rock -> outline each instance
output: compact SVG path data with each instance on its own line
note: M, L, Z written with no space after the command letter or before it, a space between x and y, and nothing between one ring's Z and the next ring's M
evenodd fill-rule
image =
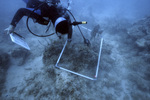
M6 53L1 53L0 56L0 68L3 69L8 69L8 68L10 64L10 58L8 54Z
M17 87L12 87L9 91L10 93L14 93L17 89Z
M43 63L47 66L51 64L55 64L57 60L63 46L64 45L60 43L60 45L57 41L56 43L54 43L48 48L46 48L43 54Z
M139 39L136 41L136 43L138 46L143 48L143 46L144 48L146 44L146 40L143 38Z
M16 59L17 59L18 63L19 66L20 64L20 66L24 64L27 60L27 59L31 53L27 50L23 48L17 48L19 49L15 49L15 50L11 52L11 56Z
M146 18L141 20L133 24L131 28L128 29L128 34L131 38L135 39L135 46L136 44L138 48L142 48L146 50L149 50L150 42L150 17L148 17Z
M101 34L102 34L103 30L101 30L101 28L99 24L95 26L94 27L91 33L91 39L94 39L97 35L98 33L98 35Z
M145 36L146 34L142 32L142 31L138 29L140 26L133 26L132 28L128 30L128 36L129 34L132 38L133 37L137 39Z
M4 88L5 79L7 70L9 68L10 64L10 56L6 53L2 53L1 51L0 56L0 96L1 98L3 88Z

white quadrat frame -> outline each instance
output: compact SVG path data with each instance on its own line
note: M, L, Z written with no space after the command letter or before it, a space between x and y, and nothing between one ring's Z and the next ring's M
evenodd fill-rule
M88 79L93 80L97 80L98 73L100 64L101 53L102 49L103 42L103 38L101 38L100 48L99 51L97 65L96 72L94 77L93 78L79 73L72 71L62 67L58 66L58 64L61 58L66 46L68 42L66 39L66 41L61 52L59 57L56 63L55 67L57 68L71 73L85 78Z

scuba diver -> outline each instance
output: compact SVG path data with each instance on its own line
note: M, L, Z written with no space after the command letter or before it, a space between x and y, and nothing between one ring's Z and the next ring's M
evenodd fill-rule
M49 4L47 2L39 0L23 0L26 4L26 8L21 8L17 11L12 20L8 28L5 29L5 30L7 33L8 34L12 33L17 25L17 23L21 20L23 16L27 16L31 18L36 22L43 25L48 25L48 24L50 20L53 24L55 28L56 33L67 34L68 34L68 41L71 41L72 35L72 28L71 21L69 16L66 12L66 10L59 6L60 0L48 0L50 1Z

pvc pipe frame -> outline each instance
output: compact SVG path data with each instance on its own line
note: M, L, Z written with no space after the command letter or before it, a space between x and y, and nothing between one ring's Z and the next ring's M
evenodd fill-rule
M95 77L94 78L81 74L78 73L64 68L59 66L58 65L59 62L63 53L68 42L66 39L66 41L61 52L59 57L55 66L57 68L71 73L85 78L88 79L93 80L97 80L98 73L100 62L101 55L103 42L103 38L101 38L100 48L99 52L97 65Z

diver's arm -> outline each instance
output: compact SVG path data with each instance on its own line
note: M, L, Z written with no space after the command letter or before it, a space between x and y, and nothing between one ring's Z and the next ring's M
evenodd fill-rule
M70 25L69 28L68 37L68 41L71 42L72 38L72 25Z

